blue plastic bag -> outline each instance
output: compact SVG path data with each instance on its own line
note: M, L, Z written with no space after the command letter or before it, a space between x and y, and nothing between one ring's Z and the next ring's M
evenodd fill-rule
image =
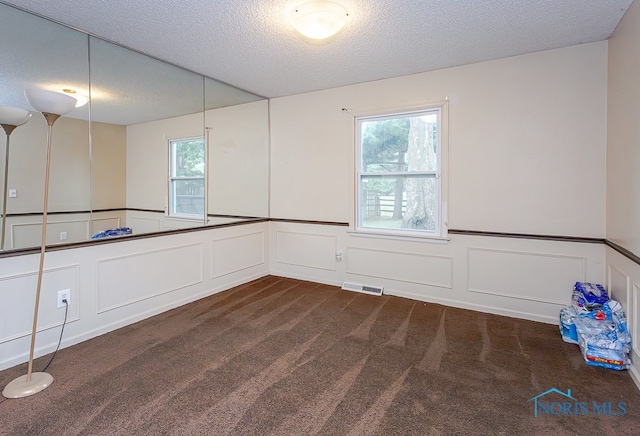
M602 285L585 282L575 282L574 289L572 295L572 304L578 311L587 312L599 307L600 307L608 301L610 300L605 289Z
M573 306L567 306L560 310L559 322L559 326L562 338L565 342L574 344L578 344L578 339L577 332L575 324L575 318L579 315Z
M90 238L93 239L98 239L116 236L128 235L132 234L132 230L127 227L120 227L120 228L104 230L97 233Z
M631 349L631 337L628 331L626 320L620 303L614 300L610 300L605 304L594 310L579 314L574 320L578 338L578 343L586 363L590 365L618 370L628 369L630 365L628 354Z

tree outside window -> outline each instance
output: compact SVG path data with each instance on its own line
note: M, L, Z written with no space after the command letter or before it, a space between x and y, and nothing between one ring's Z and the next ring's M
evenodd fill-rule
M170 153L169 184L170 195L169 205L170 215L175 215L189 217L203 217L205 212L205 160L204 137L173 140L169 142Z
M370 117L360 117L356 119L359 156L358 174L357 227L362 230L376 229L389 232L425 232L439 235L440 219L440 141L439 137L440 123L440 109L429 110Z

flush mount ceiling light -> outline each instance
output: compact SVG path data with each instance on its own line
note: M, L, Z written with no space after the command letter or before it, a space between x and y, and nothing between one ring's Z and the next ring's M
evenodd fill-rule
M290 16L291 23L296 30L308 38L317 39L325 39L337 33L346 24L349 14L347 9L340 4L330 1L311 1L300 5L293 9Z

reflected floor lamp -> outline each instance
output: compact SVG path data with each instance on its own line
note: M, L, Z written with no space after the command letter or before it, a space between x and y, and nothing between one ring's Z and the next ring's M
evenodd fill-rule
M26 110L18 108L6 106L0 106L0 123L6 134L5 159L4 171L3 198L2 221L0 241L0 251L5 248L6 220L8 183L9 150L10 144L10 137L14 129L26 123L31 118L31 113Z
M30 351L27 374L19 377L9 383L1 394L7 398L19 398L29 396L46 389L54 380L50 374L43 372L32 372L39 303L41 290L46 242L46 230L48 203L49 175L53 124L59 117L68 113L76 107L77 100L73 97L52 91L37 89L27 89L25 93L26 98L34 109L42 114L48 124L47 137L47 147L44 192L44 199L42 229L42 238L37 283Z

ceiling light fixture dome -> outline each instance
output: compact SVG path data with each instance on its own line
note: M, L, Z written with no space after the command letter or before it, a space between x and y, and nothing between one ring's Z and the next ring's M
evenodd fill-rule
M308 38L317 39L325 39L337 33L346 24L349 15L348 11L343 5L330 1L319 0L304 3L294 8L290 16L291 23L296 30Z

